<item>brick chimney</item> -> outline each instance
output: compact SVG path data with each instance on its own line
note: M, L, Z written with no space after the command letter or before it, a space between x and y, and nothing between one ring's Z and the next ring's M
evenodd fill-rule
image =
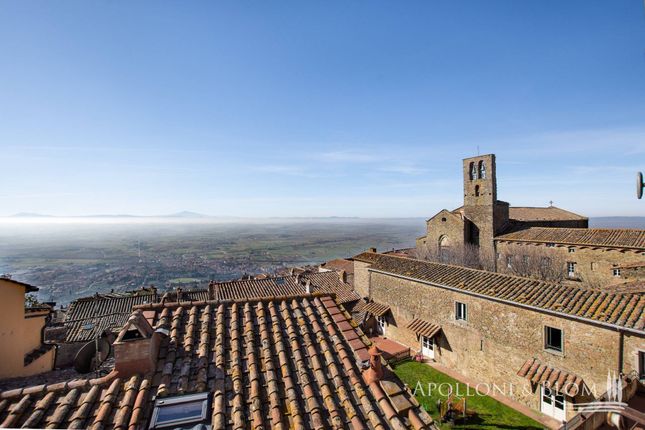
M378 347L374 344L368 351L370 358L370 367L365 371L363 375L364 379L368 385L373 382L377 382L382 379L384 372L382 366L381 356L381 352Z
M115 368L121 375L126 376L132 375L138 373L147 373L155 370L158 354L160 342L167 334L167 330L159 329L155 331L143 315L141 310L137 310L130 317L113 344L115 361Z
M216 286L215 282L211 280L208 285L208 298L211 300L215 300L216 298Z

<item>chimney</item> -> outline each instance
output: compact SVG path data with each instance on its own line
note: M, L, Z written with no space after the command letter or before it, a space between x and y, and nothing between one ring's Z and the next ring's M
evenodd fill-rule
M370 367L365 371L363 375L365 380L368 385L372 383L372 382L376 382L382 379L384 372L382 366L381 356L381 352L377 346L374 344L368 351L370 358Z
M370 248L369 248L368 252L375 253L377 252L377 248L373 247L372 247Z
M211 280L208 285L208 296L210 300L215 300L216 298L216 291L215 282Z
M289 275L293 276L295 271L293 267L289 269Z
M155 370L160 343L165 333L159 330L154 331L147 320L144 316L141 310L137 310L130 317L113 344L115 361L115 368L121 375L128 376L140 373L147 373Z
M347 279L346 272L345 270L341 270L339 273L339 277L341 282L346 283L347 283Z
M176 290L176 302L181 302L182 294L182 288L180 287L179 286Z
M305 290L307 294L311 294L312 293L311 288L311 282L308 278L305 283Z
M295 280L296 284L300 284L300 280L301 276L299 272L297 275L296 273Z

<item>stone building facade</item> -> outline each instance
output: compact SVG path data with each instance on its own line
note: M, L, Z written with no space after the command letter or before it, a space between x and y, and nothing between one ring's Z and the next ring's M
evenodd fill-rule
M645 230L613 229L588 229L588 218L553 206L545 207L514 207L497 198L496 159L494 153L464 159L462 164L463 182L463 206L451 211L444 209L428 220L426 234L416 240L417 258L463 265L508 273L516 273L521 259L526 262L529 254L539 254L542 258L540 264L556 264L562 280L576 281L598 287L613 288L635 279L621 269L621 265L645 263Z
M374 253L365 253L355 257L355 286L370 302L387 305L383 335L404 344L446 366L534 409L544 411L543 397L547 388L551 387L553 396L562 396L564 407L562 411L550 411L555 418L567 419L575 414L571 405L599 397L605 392L608 371L645 377L645 318L642 307L645 303L645 297L638 294L609 294L507 275ZM565 387L558 391L548 383L562 379L576 385L575 391ZM431 339L424 338L415 327L435 327Z

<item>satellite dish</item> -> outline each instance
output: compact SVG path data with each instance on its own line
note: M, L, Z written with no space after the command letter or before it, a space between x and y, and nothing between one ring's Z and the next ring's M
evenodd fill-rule
M637 199L641 199L643 195L643 191L645 187L645 185L642 172L638 172L637 175L636 187L637 191Z
M82 373L88 373L97 369L109 356L111 351L111 345L107 336L104 333L99 339L90 341L83 345L74 358L74 367L77 372Z

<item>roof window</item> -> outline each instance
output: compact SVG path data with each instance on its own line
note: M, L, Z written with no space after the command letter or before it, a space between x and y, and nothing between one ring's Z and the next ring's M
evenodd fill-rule
M180 428L187 425L205 424L208 414L208 393L199 393L187 395L157 399L154 408L150 425L150 429L176 428Z

